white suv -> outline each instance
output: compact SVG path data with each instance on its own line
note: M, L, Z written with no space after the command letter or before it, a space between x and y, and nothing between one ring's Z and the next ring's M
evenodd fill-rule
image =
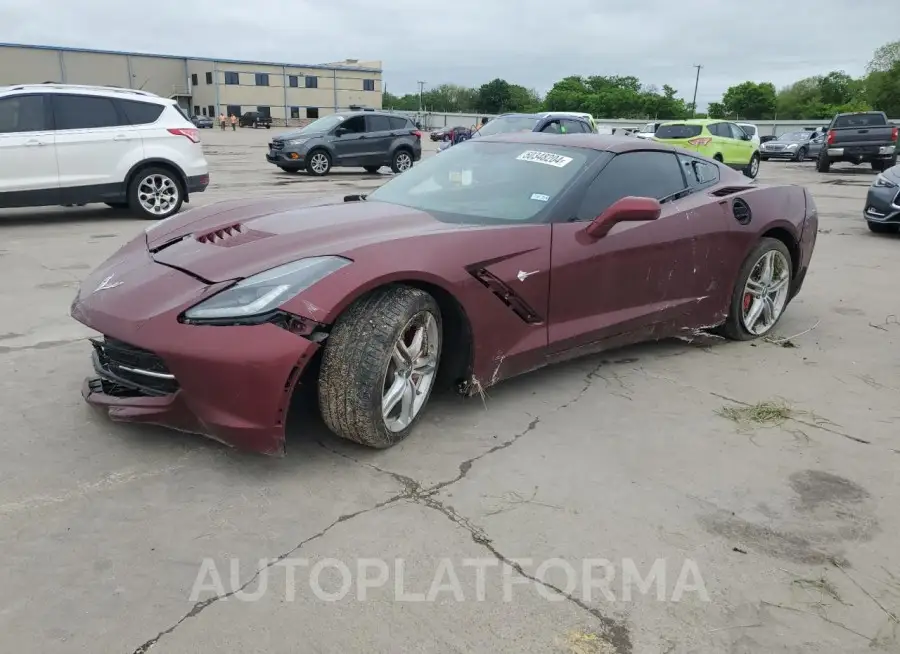
M203 154L198 130L175 102L147 92L111 87L52 84L47 83L0 87L0 208L103 203L116 208L127 208L145 219L162 219L177 213L190 194L204 191L209 183L208 164Z

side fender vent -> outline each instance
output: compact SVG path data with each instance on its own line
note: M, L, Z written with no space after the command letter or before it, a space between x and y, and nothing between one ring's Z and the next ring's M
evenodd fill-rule
M747 202L741 198L735 198L732 204L732 209L735 219L742 225L746 225L750 223L752 219L752 212Z
M715 197L724 197L752 189L754 187L748 186L729 186L718 189L709 194Z
M544 321L530 305L501 280L482 267L469 273L498 298L520 318L525 322L531 324L539 324Z

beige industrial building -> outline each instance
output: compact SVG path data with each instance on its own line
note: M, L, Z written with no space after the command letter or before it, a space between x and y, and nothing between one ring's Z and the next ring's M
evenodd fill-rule
M238 115L252 110L269 114L276 124L289 124L356 107L382 108L382 66L380 61L349 60L322 64L295 64L208 59L161 55L12 44L0 44L0 86L27 83L57 82L74 84L107 85L140 89L175 99L192 115L218 116L221 112Z

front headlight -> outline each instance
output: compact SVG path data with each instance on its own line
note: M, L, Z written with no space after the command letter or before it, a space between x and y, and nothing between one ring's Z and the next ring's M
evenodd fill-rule
M351 263L349 259L336 256L323 256L303 259L277 267L244 279L187 310L184 315L187 320L196 321L248 318L273 311L285 302L329 275Z
M286 141L286 145L295 146L300 145L308 141L309 139L308 137L305 137L301 138L293 139Z
M794 143L790 144L787 147L788 150L794 150L798 148L798 144Z
M897 186L897 183L889 179L883 174L878 174L873 182L873 186L876 187L892 188Z

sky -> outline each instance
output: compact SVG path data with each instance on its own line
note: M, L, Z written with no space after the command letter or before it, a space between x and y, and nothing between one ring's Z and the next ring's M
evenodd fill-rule
M0 0L0 42L48 45L304 64L331 62L350 58L382 60L387 90L395 95L417 91L419 79L428 87L446 83L477 86L498 77L546 93L558 79L571 75L634 75L646 84L673 86L689 101L693 93L697 64L702 65L698 94L698 107L719 99L728 86L747 80L773 82L778 89L799 79L837 69L859 76L877 46L897 39L896 0L677 0L567 0L559 5L541 0L456 0L446 3L405 0L269 0L263 3L160 0L130 3L105 0Z

